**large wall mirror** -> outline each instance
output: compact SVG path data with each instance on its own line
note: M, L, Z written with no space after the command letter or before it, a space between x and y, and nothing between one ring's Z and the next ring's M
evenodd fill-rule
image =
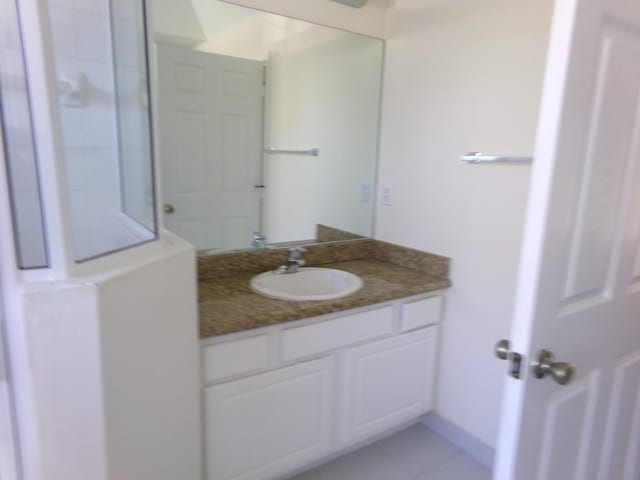
M254 231L264 235L268 244L300 243L372 236L383 46L381 40L271 14L216 0L154 0L150 1L155 52L154 63L157 91L154 99L158 125L165 227L193 243L201 253L214 253L256 247Z

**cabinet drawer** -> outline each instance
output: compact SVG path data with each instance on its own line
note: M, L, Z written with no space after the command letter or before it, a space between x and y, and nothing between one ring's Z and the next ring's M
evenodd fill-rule
M203 359L204 383L211 383L229 377L253 372L267 368L269 364L269 344L267 335L261 335L213 345L206 346L203 350Z
M393 329L393 308L389 306L374 310L295 328L284 330L282 334L282 346L281 357L284 362L331 350L391 333Z
M442 304L442 296L437 296L408 303L402 306L401 327L401 331L407 331L438 323L440 319Z

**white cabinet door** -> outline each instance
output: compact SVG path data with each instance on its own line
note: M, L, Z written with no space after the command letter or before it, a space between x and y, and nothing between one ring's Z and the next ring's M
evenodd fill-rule
M398 425L429 411L432 407L433 382L435 366L437 327L430 327L381 341L354 348L347 352L347 365L344 373L343 398L344 407L341 436L342 445L353 443Z
M304 363L205 389L206 415L206 452L209 480L229 480L270 479L302 466L329 453L332 444L334 409L334 361L332 356Z

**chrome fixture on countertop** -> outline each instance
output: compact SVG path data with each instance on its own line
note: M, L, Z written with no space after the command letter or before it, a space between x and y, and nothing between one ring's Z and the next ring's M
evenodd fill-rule
M305 265L306 261L301 258L303 253L307 251L303 248L299 247L293 247L288 250L289 254L288 258L285 264L280 266L279 268L274 271L274 273L279 274L289 274L298 272L299 268Z
M253 234L253 239L251 245L254 250L264 250L266 247L266 235L263 233L254 231Z

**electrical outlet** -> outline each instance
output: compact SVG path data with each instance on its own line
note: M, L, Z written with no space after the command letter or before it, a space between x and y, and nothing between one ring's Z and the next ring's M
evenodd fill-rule
M387 184L385 184L384 186L383 184L382 201L383 205L387 206L391 206L392 204L392 189L391 185Z
M369 184L365 183L364 182L361 186L360 195L360 202L365 203L369 203L371 199L371 188Z

